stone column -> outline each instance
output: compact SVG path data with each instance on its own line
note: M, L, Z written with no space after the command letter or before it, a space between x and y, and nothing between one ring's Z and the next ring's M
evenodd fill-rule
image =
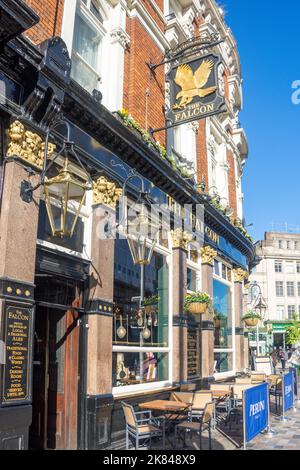
M90 276L90 287L88 317L87 366L87 440L89 449L99 449L106 446L110 437L111 415L113 402L112 389L112 346L113 312L114 259L114 252L115 240L111 238L105 238L104 228L106 219L114 223L116 203L121 194L122 190L116 187L115 183L108 181L103 175L94 183L93 219L92 232L92 262Z
M184 311L184 305L187 289L187 246L191 238L188 234L181 229L177 229L171 232L173 243L173 271L172 275L173 283L173 383L182 383L187 381L187 316Z
M23 362L22 368L26 375L23 382L18 390L18 395L11 393L13 389L11 384L4 387L2 399L6 401L7 408L0 408L0 422L2 423L0 433L0 450L7 445L12 449L28 448L28 433L31 422L32 409L31 404L31 382L25 378L31 376L32 365L31 361L33 340L32 335L34 323L34 289L36 246L39 209L40 190L35 191L31 202L24 202L21 197L20 190L23 181L29 182L34 186L38 183L40 171L43 163L43 142L40 136L29 131L18 121L14 121L8 131L8 145L4 167L3 193L1 202L0 225L0 338L6 339L4 332L8 323L12 326L12 314L17 314L24 334L23 347L28 348L28 354L22 354ZM9 377L10 367L10 362L8 358L4 370L5 377ZM55 147L49 145L49 151Z
M245 355L244 332L244 326L242 322L243 312L243 286L245 278L248 276L248 273L242 269L238 268L233 270L234 282L234 303L235 309L234 313L235 317L235 338L236 360L236 371L242 371L246 367L245 362Z
M210 382L213 381L214 367L214 325L210 314L202 315L200 329L201 327L201 367L202 383L204 387L207 387ZM217 252L209 246L204 246L201 251L202 271L202 292L208 293L213 299L213 265Z

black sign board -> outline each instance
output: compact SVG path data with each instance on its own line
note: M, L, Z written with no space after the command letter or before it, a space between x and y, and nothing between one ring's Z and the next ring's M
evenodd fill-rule
M226 111L225 97L220 94L218 79L218 68L222 62L218 55L212 53L205 56L183 63L173 66L168 76L170 84L171 104L167 119L175 126L188 122L208 117Z
M2 405L11 405L31 402L31 389L30 385L31 379L31 354L32 336L33 314L33 309L29 307L20 307L7 304L5 306L5 319L3 340L5 343L5 363L2 369Z

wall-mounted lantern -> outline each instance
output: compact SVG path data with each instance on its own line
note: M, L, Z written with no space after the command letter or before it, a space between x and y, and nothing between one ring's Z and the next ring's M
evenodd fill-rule
M27 181L22 182L21 189L21 197L26 202L31 202L34 191L42 185L47 212L53 237L72 237L80 214L81 209L85 201L86 192L92 189L93 183L90 176L86 171L80 159L75 150L75 143L70 141L70 126L66 121L62 121L55 124L48 132L46 136L45 145L43 168L41 175L40 182L34 187ZM48 152L48 145L50 133L58 126L65 125L67 128L67 139L64 139L62 149L49 161ZM80 178L71 171L70 166L69 156L73 156L74 160L78 162L83 171L84 177ZM59 170L57 175L48 178L49 172L60 155L65 158L63 167Z

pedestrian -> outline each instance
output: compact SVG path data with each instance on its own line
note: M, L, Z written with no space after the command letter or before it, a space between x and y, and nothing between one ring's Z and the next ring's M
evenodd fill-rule
M277 375L276 374L276 368L278 361L277 353L276 350L273 350L271 354L272 366L273 370L273 374Z
M286 371L285 370L286 362L288 359L288 352L287 354L286 350L281 349L280 353L278 354L280 354L280 358L282 367L282 372Z

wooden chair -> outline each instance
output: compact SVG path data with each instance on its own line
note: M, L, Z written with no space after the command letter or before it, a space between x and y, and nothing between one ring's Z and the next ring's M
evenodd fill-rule
M244 378L236 378L235 380L235 384L249 384L253 383L251 381L251 377L248 377Z
M267 377L270 384L269 391L269 396L273 395L275 398L275 404L276 412L278 409L278 405L280 409L281 404L282 394L282 377L277 375L271 375Z
M192 383L188 383L186 384L182 384L180 387L180 392L188 392L195 391L196 389L196 384Z
M150 441L150 448L151 444L152 437L162 437L163 441L163 447L165 447L165 424L163 420L160 422L157 418L153 418L151 411L147 411L135 412L132 406L124 402L121 402L125 418L126 426L126 450L130 449L129 448L129 440L130 438L134 439L135 443L135 449L138 450L139 446L140 440Z
M210 392L203 392L199 391L194 394L193 404L192 405L190 414L190 418L193 420L194 418L199 419L202 415L204 410L207 403L212 403L213 399L212 393Z
M175 449L177 445L177 437L180 433L184 433L183 441L185 446L186 440L186 433L188 432L192 433L196 433L199 437L200 450L202 450L202 433L207 430L209 438L209 450L212 450L212 446L211 431L212 423L214 412L214 403L211 402L206 404L200 420L200 422L195 422L185 421L179 424L175 428Z
M226 391L231 392L232 385L230 384L223 384L219 383L217 384L215 383L210 385L210 390L215 391Z
M264 373L258 373L252 372L251 375L251 383L254 384L259 384L265 382L266 378L266 374Z

